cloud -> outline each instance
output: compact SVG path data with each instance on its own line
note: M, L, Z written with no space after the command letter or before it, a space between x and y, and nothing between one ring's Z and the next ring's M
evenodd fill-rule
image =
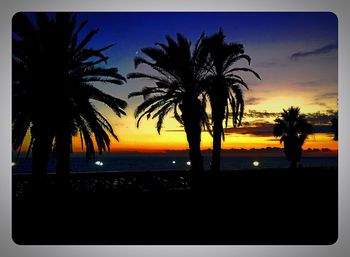
M247 98L245 101L246 106L247 105L251 105L258 104L261 100L261 98L253 97L249 97L251 98Z
M325 133L332 134L334 133L330 125L313 125L313 132L316 133Z
M246 112L245 112L244 116L246 117L253 118L269 118L278 116L281 113L272 112L262 111L250 110Z
M294 53L291 55L291 59L296 60L299 58L301 58L309 56L319 55L326 54L334 50L338 49L338 48L337 44L329 44L320 48L309 51L302 51Z
M230 127L224 129L225 134L237 134L248 135L246 134L257 136L266 137L273 136L273 129L274 123L269 122L263 119L269 118L273 118L277 117L280 113L263 111L261 112L253 110L250 110L245 113L245 117L255 118L254 121L247 122L243 122L241 127ZM305 116L308 122L312 123L314 133L333 133L333 130L331 128L331 120L336 117L337 117L338 113L336 110L327 110L326 112L322 112L306 113ZM167 129L166 132L179 132L184 133L184 129Z
M309 113L305 115L307 120L315 126L330 126L330 121L338 115L337 111L331 110L329 110L325 113L317 112L313 113Z
M257 157L262 156L284 156L283 146L279 147L252 148L250 149L242 148L222 149L222 156L238 156L236 157L248 156ZM180 150L161 150L153 152L131 151L114 151L105 154L111 156L125 157L130 156L155 156L180 157L188 157L188 149L184 149ZM309 148L303 150L303 156L337 156L337 151L332 150L328 148ZM212 149L209 148L201 151L203 157L211 158L212 154ZM76 156L83 156L83 153L77 153L77 152L73 154Z
M336 92L331 92L327 93L321 94L313 98L313 104L321 106L324 106L329 108L325 101L326 100L330 101L334 101L338 99L338 93ZM334 113L333 115L335 115Z
M293 84L299 85L305 87L309 87L309 86L311 87L317 85L321 85L319 84L323 81L319 80L316 80L312 81L307 81L297 82Z
M256 119L252 122L244 122L241 127L235 128L226 128L225 131L226 134L247 134L266 137L273 136L273 128L274 124L264 120L265 118L278 117L279 113L263 111L265 112L259 112L254 110L250 110L244 115ZM333 110L329 110L325 112L321 112L309 113L305 114L306 119L313 125L313 129L314 133L333 133L333 130L331 128L331 120L338 115L337 111Z
M266 136L266 137L274 135L272 134L273 128L273 124L268 122L254 122L253 125L248 125L243 127L233 128L227 128L223 131L227 134L237 133L238 134L248 134L258 136Z
M311 149L313 148L309 148L304 150L305 153L314 152L331 152L332 150L328 148L324 148L318 149L320 148L315 148Z
M328 92L330 93L325 93L318 96L317 99L317 100L322 99L328 98L326 99L332 98L330 99L334 98L338 98L338 93L336 92Z
M338 115L338 111L336 110L327 110L323 112L305 113L303 114L306 116L307 120L314 124L320 124L318 125L324 124L322 125L328 124L327 122ZM271 112L265 111L247 110L244 115L245 117L258 119L273 118L279 116L281 112ZM334 96L333 94L326 94L325 93L324 98ZM255 120L255 122L260 123L264 122L263 121L263 120ZM249 122L247 125L251 125Z
M184 129L166 129L163 131L168 132L184 132Z

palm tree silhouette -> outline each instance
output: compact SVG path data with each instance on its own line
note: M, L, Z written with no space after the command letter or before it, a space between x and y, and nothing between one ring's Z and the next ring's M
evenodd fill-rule
M141 91L132 93L128 97L143 96L145 101L138 106L135 112L135 117L138 118L137 123L138 128L142 118L158 118L157 127L158 134L160 133L164 118L168 113L172 111L175 118L178 122L184 126L189 146L189 153L192 171L199 171L203 170L202 156L200 151L201 133L202 128L209 127L208 118L205 111L206 105L206 100L201 89L201 83L204 73L201 67L206 58L202 53L202 44L203 34L198 40L192 52L191 49L191 43L182 34L177 34L177 42L169 36L166 37L167 44L157 43L155 47L144 48L141 50L150 60L140 57L135 57L135 69L141 64L146 65L157 73L130 73L127 77L132 79L139 78L151 79L155 84L155 86L145 87Z
M283 109L283 111L280 115L280 117L276 118L274 126L273 131L274 136L280 137L280 143L284 143L284 151L288 161L290 161L290 168L296 168L296 164L300 161L302 153L302 147L308 135L312 134L312 125L305 120L305 116L300 113L300 108L291 106L288 110Z
M104 93L92 85L97 82L121 85L127 80L118 73L117 68L106 68L100 65L109 59L102 53L113 45L111 45L96 50L86 46L99 30L93 30L79 40L81 31L88 21L81 22L77 27L76 15L69 13L56 13L52 19L44 13L35 13L36 24L21 12L14 16L13 23L13 50L12 54L13 72L13 101L12 124L13 146L15 150L20 151L25 137L29 129L31 137L28 152L32 149L32 170L34 175L42 176L46 173L48 161L52 150L57 158L56 173L63 177L69 173L70 167L70 154L72 150L72 136L80 135L82 145L85 149L87 160L95 156L94 137L99 153L110 149L110 135L118 140L110 123L94 106L90 100L102 102L111 108L117 116L125 115L126 102Z
M244 49L242 44L232 43L226 43L224 33L221 28L219 32L210 37L204 39L203 42L204 48L208 55L208 59L206 65L206 69L208 73L206 77L206 84L204 89L210 101L213 127L213 152L211 165L211 169L214 171L220 170L221 141L224 137L223 121L225 120L226 126L227 128L229 117L232 116L233 127L240 126L244 111L244 101L241 86L242 86L248 89L248 85L244 81L242 77L236 74L237 71L249 72L256 76L259 79L261 79L259 75L254 71L248 68L238 68L233 66L238 60L245 59L250 64L251 59L248 55L244 54Z

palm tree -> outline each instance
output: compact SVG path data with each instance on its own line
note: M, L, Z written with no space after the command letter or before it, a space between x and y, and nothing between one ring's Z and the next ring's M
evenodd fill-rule
M191 170L196 171L203 170L202 156L200 151L201 131L202 127L209 127L208 118L205 111L206 105L206 99L203 97L200 84L204 74L200 66L205 58L202 54L202 42L203 34L198 40L192 52L191 49L191 43L182 34L177 34L177 42L169 36L166 37L167 44L160 43L156 43L156 47L143 48L141 51L151 60L140 57L135 57L135 69L141 64L147 65L155 72L151 73L130 73L127 77L132 79L139 78L149 79L154 82L154 86L143 87L142 91L131 93L128 97L143 96L145 101L138 106L135 112L135 117L138 118L137 123L138 128L142 118L158 118L157 129L159 135L161 130L164 118L169 112L173 112L175 119L184 126L189 146L189 153L191 164Z
M300 109L297 107L291 107L287 110L283 109L283 111L280 115L277 119L276 117L273 132L274 136L280 137L280 143L284 143L284 151L288 161L290 161L290 168L296 168L296 164L300 161L302 153L302 147L309 134L312 134L313 129L311 124L306 120L305 116L300 113Z
M13 20L13 83L13 107L12 120L13 148L20 152L27 131L30 131L31 140L28 151L32 150L33 161L32 166L33 174L41 176L46 174L48 161L51 153L55 154L57 161L56 173L61 176L66 176L70 169L70 154L72 150L72 136L80 135L82 147L86 146L86 157L89 161L95 154L94 137L99 153L110 149L110 140L109 135L118 140L110 123L93 105L92 100L102 102L111 108L117 116L125 115L126 102L104 93L92 85L96 82L120 85L125 81L116 68L105 68L100 64L107 61L108 57L102 53L113 45L111 45L96 50L86 46L99 30L93 30L80 40L81 31L88 21L83 22L77 26L76 15L68 13L57 13L50 19L45 13L36 13L36 26L24 13L17 13Z
M228 121L231 115L233 126L240 126L244 111L244 101L241 86L248 89L248 85L244 81L242 77L236 74L237 71L249 72L256 76L259 79L261 79L259 75L254 71L248 68L238 68L233 66L238 60L245 59L250 64L251 59L248 55L244 54L244 49L242 44L232 43L225 43L225 36L221 28L219 32L210 37L203 40L204 48L208 55L208 59L205 68L208 73L206 77L206 83L205 90L210 102L213 127L213 152L211 165L211 169L214 171L220 170L221 141L224 137L223 121L225 120L226 128L228 125Z

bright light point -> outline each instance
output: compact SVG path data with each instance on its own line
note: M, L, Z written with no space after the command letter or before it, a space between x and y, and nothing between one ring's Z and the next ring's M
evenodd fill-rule
M103 166L103 162L99 162L101 163L98 165Z
M257 167L261 164L257 161L254 161L253 164L253 166Z
M15 166L15 162L12 162L12 166Z
M172 164L176 164L176 161L172 161Z
M95 164L96 165L100 166L101 164L101 162L100 161L96 161Z
M186 166L188 166L192 165L191 164L190 160L189 162L188 160L186 164L188 165Z
M135 51L137 52L134 54L138 55L139 51Z

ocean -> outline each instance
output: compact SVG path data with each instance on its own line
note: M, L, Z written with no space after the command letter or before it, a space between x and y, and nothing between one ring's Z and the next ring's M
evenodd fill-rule
M87 162L84 156L73 156L71 159L71 172L103 172L134 171L185 170L190 168L189 157L178 156L180 157L160 156L129 156L107 155L102 155L100 156L96 156L95 160ZM289 163L285 157L233 157L223 156L221 159L221 168L224 170L258 169L275 168L285 168L289 167ZM303 157L300 163L303 167L338 167L338 157ZM21 157L12 164L12 172L15 174L31 173L31 158L25 158ZM55 161L51 160L48 167L49 173L54 173L55 167ZM210 157L204 157L204 168L209 170L210 161Z

